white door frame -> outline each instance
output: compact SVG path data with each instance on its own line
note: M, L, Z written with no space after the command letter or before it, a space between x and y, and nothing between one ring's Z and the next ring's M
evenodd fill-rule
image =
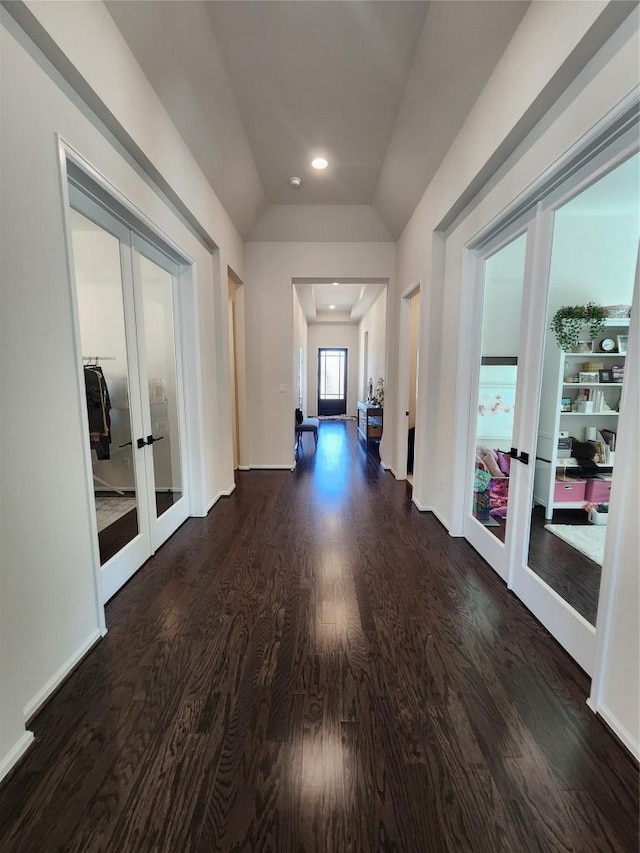
M407 479L408 416L407 411L409 396L411 348L410 344L411 298L421 291L421 283L418 279L410 283L401 294L400 303L399 330L399 349L397 413L396 463L394 472L396 479L403 480ZM418 343L420 339L422 324L422 303L418 325ZM414 454L414 473L417 468Z
M81 417L85 417L84 402L85 392L80 329L71 232L69 193L69 164L75 166L87 182L87 194L91 197L90 186L95 185L103 197L108 197L114 204L113 215L132 231L140 233L153 244L154 240L167 251L182 268L180 279L180 329L183 349L184 415L188 428L185 433L186 463L183 476L189 484L190 501L188 515L206 516L204 464L205 459L197 296L194 271L194 260L66 141L58 134L57 139L59 175L64 220L69 287L73 318L78 404ZM93 477L89 436L83 430L83 451L86 486L87 522L92 533L92 551L96 612L101 634L106 634L104 604L117 590L104 583L99 551L93 491Z

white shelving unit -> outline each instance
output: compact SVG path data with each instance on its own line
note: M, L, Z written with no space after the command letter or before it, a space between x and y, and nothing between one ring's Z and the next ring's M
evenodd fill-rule
M596 338L593 353L565 353L560 350L552 333L548 332L545 350L534 480L534 503L546 507L545 518L551 520L554 510L582 508L585 503L584 499L576 501L555 501L556 478L564 470L579 467L574 458L558 458L558 442L561 432L565 432L581 441L585 440L586 427L617 431L618 409L623 382L605 383L599 382L585 383L565 381L568 376L574 376L585 371L584 364L588 362L602 362L605 369L617 365L625 365L626 354L618 352L599 352L599 345L605 337L617 340L617 336L627 334L630 320L613 318L606 321L605 330ZM613 411L585 412L562 412L562 397L570 397L573 403L582 389L593 389L602 390L607 404ZM613 471L613 463L597 463L604 473Z

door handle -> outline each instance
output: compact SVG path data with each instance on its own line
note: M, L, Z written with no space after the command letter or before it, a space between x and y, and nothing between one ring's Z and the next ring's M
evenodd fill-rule
M517 459L524 464L527 465L529 464L529 453L525 452L521 452Z
M137 445L138 449L140 449L145 446L146 446L147 443L144 438L138 438L137 441Z
M151 445L155 442L162 440L164 436L155 437L152 435L148 435L147 438L147 445Z
M132 446L132 442L131 440L123 444L118 445L119 448L123 448L127 446Z

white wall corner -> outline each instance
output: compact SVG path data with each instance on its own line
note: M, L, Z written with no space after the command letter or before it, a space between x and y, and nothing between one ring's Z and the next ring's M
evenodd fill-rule
M412 502L420 512L431 512L435 514L432 506L427 505L423 504L416 498L412 496Z
M103 635L99 629L90 634L86 640L54 674L36 694L28 701L23 710L25 722L29 721L55 691L71 673Z
M236 487L235 482L231 486L226 489L219 491L208 503L206 507L206 511L202 517L206 517L206 516L222 497L228 497L232 494Z
M590 700L588 704L602 720L620 740L633 756L636 761L640 761L640 743L608 708L604 705L597 709L593 707Z

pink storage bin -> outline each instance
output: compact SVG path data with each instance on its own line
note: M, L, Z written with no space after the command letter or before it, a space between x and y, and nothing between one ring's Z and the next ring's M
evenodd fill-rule
M585 500L586 480L574 479L570 477L565 479L556 479L554 491L554 502L577 502Z
M586 501L597 503L608 503L610 498L611 481L594 479L587 481L585 492Z

